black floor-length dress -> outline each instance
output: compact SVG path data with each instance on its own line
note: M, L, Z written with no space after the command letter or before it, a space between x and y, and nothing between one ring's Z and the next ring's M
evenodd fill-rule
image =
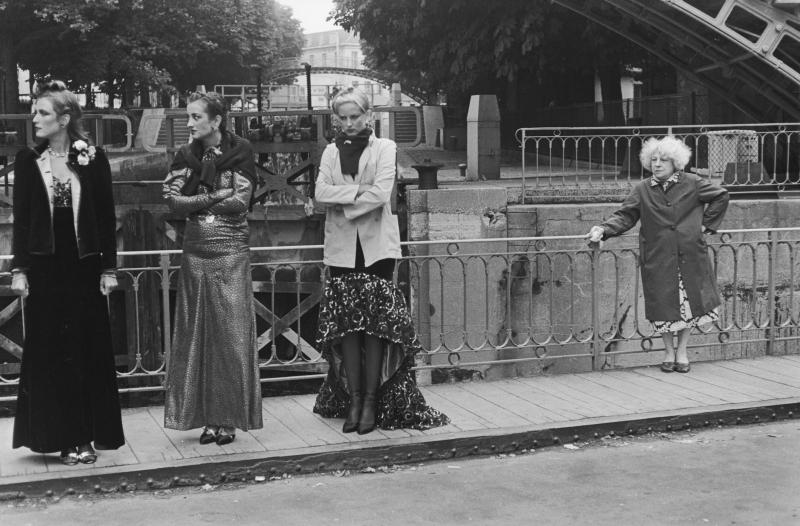
M124 444L115 368L106 300L100 291L101 260L99 255L91 255L79 260L71 205L53 208L53 226L55 250L53 255L31 255L31 264L27 272L30 294L25 304L26 328L13 439L13 448L27 447L36 452L46 453L93 442L96 449L115 449Z

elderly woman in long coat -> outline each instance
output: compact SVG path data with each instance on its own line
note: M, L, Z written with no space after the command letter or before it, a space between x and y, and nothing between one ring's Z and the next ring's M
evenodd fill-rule
M718 308L721 302L704 235L715 233L722 221L730 199L726 190L697 175L683 171L691 156L691 149L678 139L669 136L661 139L652 138L645 142L640 154L641 165L652 172L652 176L637 184L618 210L605 222L592 228L586 238L595 242L623 234L641 220L639 236L640 265L644 296L646 318L652 322L656 333L661 335L666 348L660 370L666 372L689 372L690 368L687 353L688 340L693 327L718 320ZM672 338L677 334L677 346Z

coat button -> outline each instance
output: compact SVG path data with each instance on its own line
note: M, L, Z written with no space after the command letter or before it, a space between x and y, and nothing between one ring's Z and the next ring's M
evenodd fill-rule
M676 226L675 225L671 225L670 228L672 230L676 230Z
M666 202L666 206L671 206L671 202L667 201L669 202Z

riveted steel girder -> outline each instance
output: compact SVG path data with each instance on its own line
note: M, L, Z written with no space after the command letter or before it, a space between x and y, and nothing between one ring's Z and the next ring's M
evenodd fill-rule
M755 120L760 121L800 120L800 57L793 56L793 51L800 48L800 17L795 10L784 10L762 0L727 0L718 3L695 1L672 0L552 0L557 3L582 15L629 39L696 80Z

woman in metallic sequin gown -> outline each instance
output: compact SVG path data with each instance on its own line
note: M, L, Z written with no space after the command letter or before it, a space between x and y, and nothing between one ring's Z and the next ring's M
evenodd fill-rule
M343 130L322 154L314 198L326 206L324 261L330 274L320 306L318 343L329 365L329 372L317 397L314 411L325 417L345 417L343 432L369 433L377 426L385 429L406 428L423 429L448 424L448 417L428 406L416 383L413 371L414 356L421 350L404 297L393 281L394 261L401 256L399 230L396 216L391 212L390 201L396 170L396 146L393 141L375 137L368 125L371 119L369 100L363 93L350 87L338 93L331 103L334 113Z
M165 427L181 430L203 427L199 442L223 445L234 441L236 428L244 430L262 427L262 410L250 268L248 213L255 173L253 152L249 142L227 131L225 101L216 93L190 95L187 110L192 141L179 151L163 186L164 196L173 212L187 216L180 269L172 346L167 365L165 409Z

